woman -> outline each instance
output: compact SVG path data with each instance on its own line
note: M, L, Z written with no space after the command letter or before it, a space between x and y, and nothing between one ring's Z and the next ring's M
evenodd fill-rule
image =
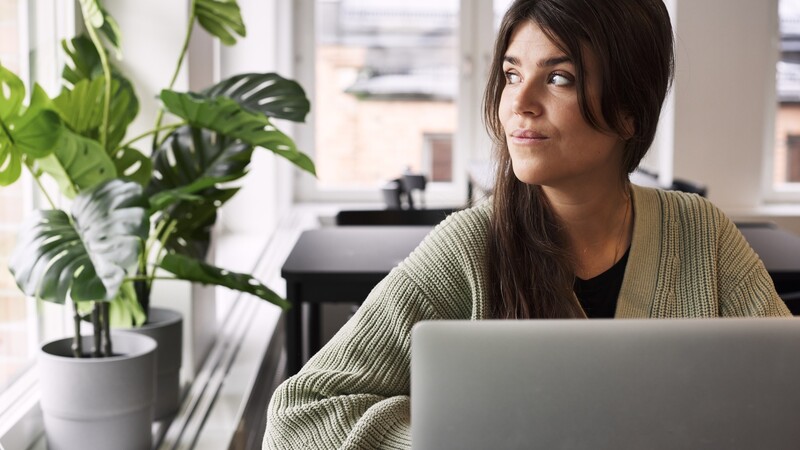
M301 371L278 388L270 404L264 448L407 448L410 444L409 383L411 327L419 320L517 318L778 316L788 314L762 264L730 220L702 197L633 186L627 180L653 141L662 104L672 78L672 33L667 11L660 0L517 0L505 15L499 32L484 102L486 123L496 147L497 181L492 201L450 217L375 288L359 311Z

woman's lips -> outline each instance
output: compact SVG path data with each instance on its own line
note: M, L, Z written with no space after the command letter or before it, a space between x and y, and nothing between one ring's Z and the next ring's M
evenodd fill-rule
M519 129L511 132L511 138L514 143L521 144L538 143L547 140L549 136L546 136L536 131L532 130L523 129Z

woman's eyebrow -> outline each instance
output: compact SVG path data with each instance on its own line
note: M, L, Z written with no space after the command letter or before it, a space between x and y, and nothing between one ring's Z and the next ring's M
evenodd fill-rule
M558 65L564 63L572 63L572 60L569 56L564 55L560 56L548 58L536 62L537 67L550 67ZM518 66L521 65L519 58L509 55L503 56L503 61L509 63L509 64Z
M572 63L572 59L569 56L563 55L561 56L548 58L537 62L537 67L550 67L558 65L564 63Z

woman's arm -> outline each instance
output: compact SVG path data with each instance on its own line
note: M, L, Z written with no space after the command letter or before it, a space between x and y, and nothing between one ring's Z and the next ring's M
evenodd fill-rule
M763 263L731 220L722 215L718 243L718 283L720 315L725 316L752 316L756 317L777 316L790 316L791 314L776 292L773 282Z
M417 321L437 318L419 289L399 267L375 288L355 315L301 371L278 387L269 405L266 433L263 444L264 449L290 449L339 448L352 449L375 448L410 448L410 329Z

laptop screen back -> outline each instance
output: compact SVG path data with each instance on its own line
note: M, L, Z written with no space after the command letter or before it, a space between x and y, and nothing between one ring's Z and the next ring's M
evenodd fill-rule
M460 321L436 321L417 323L412 333L411 397L412 443L415 449L521 448L564 449L800 449L800 323L795 319L747 319Z

